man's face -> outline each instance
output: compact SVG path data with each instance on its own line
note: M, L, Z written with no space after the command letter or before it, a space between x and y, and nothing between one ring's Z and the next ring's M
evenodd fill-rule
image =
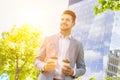
M74 26L75 22L73 22L72 17L71 15L67 14L63 14L61 18L60 27L60 29L64 31L67 30L72 30L70 29Z

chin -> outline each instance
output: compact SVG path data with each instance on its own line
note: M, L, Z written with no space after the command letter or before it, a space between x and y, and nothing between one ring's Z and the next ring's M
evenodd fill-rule
M62 28L61 27L61 31L66 31L68 29Z
M61 30L66 30L68 28L64 27L61 27Z

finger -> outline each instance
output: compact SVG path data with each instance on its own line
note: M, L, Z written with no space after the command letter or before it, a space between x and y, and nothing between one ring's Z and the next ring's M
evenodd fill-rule
M63 66L66 67L67 69L71 69L71 66Z
M66 71L62 70L62 73L65 74L65 72Z
M62 72L65 73L66 73L66 69L64 68L62 68Z
M66 69L62 69L62 73L66 75L69 75L70 71L71 70Z
M69 73L69 72L72 70L65 67L63 67L62 70Z
M66 69L62 68L62 73L65 73Z
M65 72L67 72L67 68L63 68L61 69Z
M65 71L64 72L65 75L69 75L69 72Z

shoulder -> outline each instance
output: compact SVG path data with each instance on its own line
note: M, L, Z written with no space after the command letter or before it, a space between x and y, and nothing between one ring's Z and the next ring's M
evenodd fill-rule
M59 34L52 34L54 35L46 36L44 39L44 40L49 41L54 40L59 37Z
M78 49L76 50L81 52L83 53L85 52L82 52L84 50L84 46L83 46L82 42L78 41L80 40L74 39L74 42L77 47L76 49Z
M46 37L47 39L51 39L55 38L59 36L59 34L54 34Z
M73 41L78 45L82 45L82 42L78 40L73 37L72 36Z

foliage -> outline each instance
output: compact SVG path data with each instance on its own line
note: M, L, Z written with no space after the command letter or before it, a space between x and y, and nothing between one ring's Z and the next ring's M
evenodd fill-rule
M34 59L37 53L41 43L41 34L39 30L37 29L33 29L35 28L29 25L25 25L23 26L18 28L14 26L10 32L2 32L2 38L0 40L0 76L2 73L6 73L10 76L10 80L27 80L26 78L28 77L29 80L37 80L37 77L39 73L39 70L36 70L36 69L33 64Z
M97 80L96 77L90 77L90 79L88 80Z
M120 77L118 76L115 76L111 77L106 77L105 80L120 80Z
M95 13L96 15L103 12L108 10L119 11L120 9L120 0L98 0L98 2L99 4L95 6L94 7Z
M82 78L78 77L78 78L74 80L82 80Z
M105 80L112 80L112 77L106 77Z

